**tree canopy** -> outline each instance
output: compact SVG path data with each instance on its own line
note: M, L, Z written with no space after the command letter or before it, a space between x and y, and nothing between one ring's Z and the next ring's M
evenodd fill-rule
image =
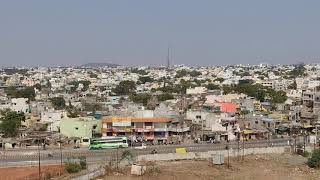
M130 71L133 73L134 73L142 75L147 75L148 73L144 70L140 70L137 68L135 68Z
M139 85L140 84L144 84L148 82L153 82L154 80L154 79L148 76L140 76L138 80Z
M201 75L201 74L200 72L195 70L191 71L183 69L182 70L178 70L176 73L176 76L174 77L179 78L184 77L190 75L191 77L195 77Z
M121 81L112 91L118 95L128 95L132 94L135 90L136 89L136 85L135 82L127 80L123 81Z
M63 97L53 97L55 98L51 98L50 100L55 109L60 110L65 108L66 107L66 103Z
M2 112L2 116L0 119L0 131L5 134L3 135L6 137L15 137L18 133L19 127L21 126L21 122L25 120L25 116L24 113L19 113L12 111L5 111L7 112Z
M35 92L33 87L26 87L22 89L18 89L14 87L8 87L5 91L7 95L13 98L28 98L30 100L34 100L35 98Z
M134 102L136 103L140 103L144 105L145 107L151 98L151 95L146 93L142 93L144 94L133 94L129 96L129 99Z
M83 81L73 81L67 84L72 85L74 86L69 90L72 92L76 91L78 88L80 83L81 84L83 85L83 88L81 90L82 92L83 90L83 92L88 90L89 89L89 85L92 83L89 81L85 81L81 80Z
M160 94L157 99L160 101L164 101L174 99L174 96L172 94L168 93L162 93L164 94Z
M210 83L206 86L208 90L214 90L219 89L221 88L217 85Z
M241 84L230 86L223 86L223 90L224 94L228 94L233 92L236 93L242 93L255 98L260 101L264 101L268 98L269 98L271 103L282 103L286 101L287 99L286 93L283 91L276 91L272 89L261 86L263 85L247 83L243 83Z

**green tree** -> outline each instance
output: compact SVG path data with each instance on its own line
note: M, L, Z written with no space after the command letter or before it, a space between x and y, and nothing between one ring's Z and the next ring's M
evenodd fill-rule
M160 101L164 101L174 99L174 96L172 94L166 93L162 93L164 94L160 94L157 99Z
M210 83L206 86L208 90L214 90L219 89L221 88L217 85Z
M129 99L134 102L136 103L140 103L144 105L145 107L151 98L151 95L146 93L145 93L143 94L133 94L129 96Z
M140 84L144 84L148 82L153 82L154 80L154 79L148 76L140 76L138 80L139 85Z
M147 75L148 73L144 70L140 70L137 68L135 68L130 71L133 73L134 73L142 75Z
M290 76L291 76L291 78L299 77L304 76L305 70L304 64L302 63L295 65L294 69L287 74Z
M202 74L198 71L194 70L190 72L189 73L191 77L196 77Z
M68 115L69 118L75 118L79 116L79 110L71 104L71 103L69 100L69 104L66 108Z
M92 72L90 72L89 75L90 78L97 78L98 76L98 75Z
M182 70L178 70L176 73L176 74L175 78L179 78L187 76L189 74L187 70L183 69Z
M97 112L95 111L98 111L102 110L102 108L101 104L95 103L84 103L84 107L86 111L91 111L93 115L94 114Z
M127 80L123 81L121 81L112 91L118 95L128 95L133 93L136 88L136 86L135 82Z
M293 83L288 86L288 89L291 89L296 90L297 88L297 84L295 80Z
M283 91L279 91L269 90L269 95L271 98L271 102L275 104L278 103L284 103L287 99L287 97L286 92Z
M224 80L224 78L217 78L214 80L212 81L219 81L221 84Z
M41 84L38 83L33 86L33 87L41 91L42 87Z
M21 122L25 120L25 116L24 113L19 113L11 111L5 111L7 112L2 112L2 116L0 119L0 129L3 134L4 132L4 136L7 137L14 137L17 135L19 127L21 126Z
M320 166L320 150L318 149L317 149L313 151L311 156L312 157L308 159L307 164L309 167L314 168L319 168Z
M28 99L33 101L34 99L35 101L35 92L33 87L26 87L22 89L18 89L14 87L9 87L5 90L7 95L13 98L28 98Z
M65 108L66 107L66 103L63 97L53 97L55 98L51 98L50 100L55 109L60 110Z

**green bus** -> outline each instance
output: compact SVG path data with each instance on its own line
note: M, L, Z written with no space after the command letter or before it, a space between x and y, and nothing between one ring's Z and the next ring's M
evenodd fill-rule
M109 149L124 148L128 148L128 138L126 137L118 137L114 136L116 137L107 137L96 139L92 139L90 143L89 149Z

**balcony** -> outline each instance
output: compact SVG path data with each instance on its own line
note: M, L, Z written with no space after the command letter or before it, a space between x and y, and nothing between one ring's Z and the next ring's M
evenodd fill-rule
M177 127L179 128L174 127L170 127L169 126L168 131L175 132L183 132L190 131L190 127Z
M168 128L154 128L154 131L160 131L164 132L169 131Z
M151 129L141 128L135 128L134 131L137 132L152 132L155 130L153 129L149 128Z
M145 126L145 129L149 130L154 128L152 127L154 126Z

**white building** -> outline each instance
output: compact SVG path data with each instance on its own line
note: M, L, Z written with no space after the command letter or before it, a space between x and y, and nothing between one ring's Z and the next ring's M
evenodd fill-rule
M186 90L186 94L202 94L207 92L207 88L205 87L197 87L193 88L190 88Z
M47 131L54 132L58 132L60 128L60 122L62 118L67 117L67 115L66 111L52 110L49 111L41 112L41 122L47 123L48 124Z
M23 113L29 112L28 98L13 98L12 100L11 98L11 103L10 108L12 111L21 112L25 112Z

